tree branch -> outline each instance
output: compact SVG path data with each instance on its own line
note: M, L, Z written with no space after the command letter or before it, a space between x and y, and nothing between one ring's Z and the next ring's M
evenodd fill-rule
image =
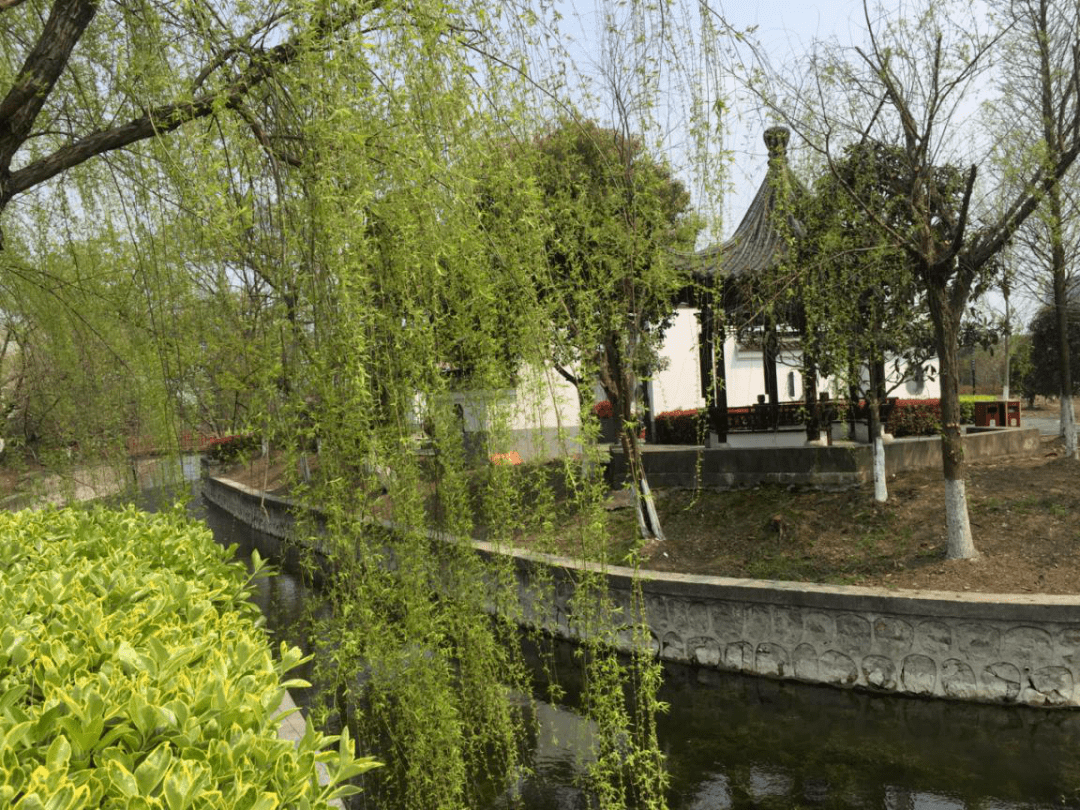
M565 367L558 363L554 363L553 365L556 372L558 373L571 384L575 386L579 386L582 384L583 380L565 369Z
M9 195L3 187L2 179L7 173L14 155L26 139L38 115L67 64L72 51L96 13L98 0L56 0L37 43L28 55L13 84L0 104L0 208Z
M142 140L168 133L193 120L207 116L220 108L236 109L249 92L271 76L274 68L295 61L299 51L294 39L266 52L249 66L241 77L218 92L206 94L190 101L159 106L125 124L92 133L15 172L11 173L4 193L0 198L0 211L10 198L98 155L125 147Z
M11 158L30 134L30 127L67 63L72 50L101 0L56 0L52 13L18 81L0 105L0 213L13 197L95 156L126 147L136 142L168 133L191 121L208 116L222 109L236 110L251 90L269 79L277 68L294 62L309 43L324 45L327 36L357 21L364 13L379 6L379 0L357 4L348 14L320 16L288 40L272 48L251 50L251 63L235 79L217 90L183 101L157 106L129 122L85 135L14 172L7 173ZM18 126L14 128L4 119L9 110L19 113Z
M298 168L303 165L303 160L294 154L274 146L269 136L256 116L242 104L237 104L234 108L247 124L253 135L264 150L271 158L291 166Z

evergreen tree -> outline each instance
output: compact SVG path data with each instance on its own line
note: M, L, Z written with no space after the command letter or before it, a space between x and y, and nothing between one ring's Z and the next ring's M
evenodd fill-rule
M647 153L638 137L588 122L566 120L539 139L538 187L550 230L544 247L549 273L540 295L550 297L554 314L556 358L564 374L576 384L588 388L595 373L613 408L636 499L643 536L663 539L642 463L638 432L643 421L637 385L658 363L657 351L681 289L687 285L684 268L673 259L672 251L692 248L698 225L689 208L689 195L662 160Z

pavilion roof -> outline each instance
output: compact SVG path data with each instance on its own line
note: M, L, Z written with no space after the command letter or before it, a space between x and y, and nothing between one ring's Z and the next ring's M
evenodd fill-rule
M734 234L721 244L707 247L693 254L694 274L698 281L715 285L723 279L750 280L765 273L787 252L787 239L802 232L801 225L790 212L784 213L779 209L784 194L799 196L806 190L790 171L786 153L790 133L785 127L771 127L763 135L769 150L769 163L766 175Z

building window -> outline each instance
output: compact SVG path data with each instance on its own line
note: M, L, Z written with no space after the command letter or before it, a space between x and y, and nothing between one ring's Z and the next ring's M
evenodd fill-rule
M794 371L789 371L787 377L787 394L789 399L794 399L796 396L796 390L795 375Z

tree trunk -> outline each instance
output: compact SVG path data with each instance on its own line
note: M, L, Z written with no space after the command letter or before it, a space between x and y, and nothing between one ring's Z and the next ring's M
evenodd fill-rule
M609 341L605 346L600 365L600 382L613 408L613 414L618 422L619 438L626 462L634 497L636 514L642 539L663 541L664 537L644 468L641 449L637 439L637 422L633 407L636 382L632 370L627 367L623 360L624 355L619 346ZM624 356L632 356L632 351L627 351Z
M1006 403L1010 400L1011 349L1010 342L1012 325L1010 300L1011 282L1007 270L1001 285L1005 306L1005 316L1003 333L1004 343L1004 370L1002 390L1002 398ZM1006 414L1006 424L1008 424L1008 418Z
M1060 388L1060 431L1064 439L1066 457L1078 458L1076 425L1072 402L1073 386L1069 340L1069 305L1066 272L1066 260L1063 236L1062 203L1060 186L1055 184L1048 193L1050 239L1051 243L1051 264L1054 301L1058 338L1058 353Z
M868 431L872 448L874 491L875 502L884 503L888 498L882 425L880 417L880 407L884 390L884 371L882 362L872 359L869 363L869 380L867 402L869 416L868 421Z
M827 434L828 426L824 422L817 387L817 366L815 360L806 356L803 369L804 400L806 413L806 432L808 444L827 444Z
M847 412L847 437L849 442L858 441L859 435L856 430L859 414L859 365L855 360L849 360L847 370L848 374L847 399L848 403Z
M642 539L663 541L664 537L655 504L643 465L641 450L636 433L636 423L630 407L631 403L624 399L621 409L620 441L626 460L635 502L635 509Z
M972 537L966 497L964 448L960 422L958 342L959 336L959 318L963 305L956 311L951 307L947 287L928 273L928 299L939 362L941 394L940 402L942 421L942 457L946 494L947 555L948 559L973 558L978 556Z

